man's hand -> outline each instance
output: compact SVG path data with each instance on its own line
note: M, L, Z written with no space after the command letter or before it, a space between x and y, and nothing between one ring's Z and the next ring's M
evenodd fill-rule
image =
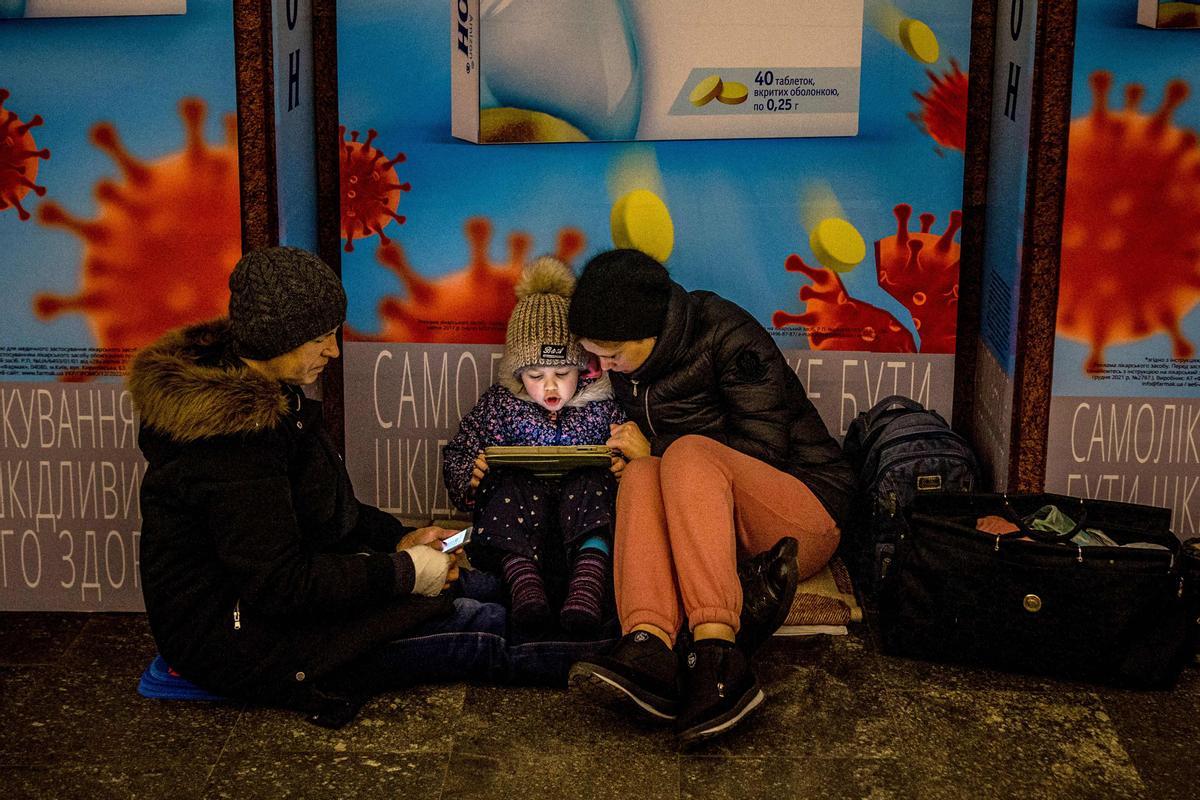
M396 552L406 550L418 545L428 545L442 540L455 533L455 531L435 526L429 526L414 530L404 535L396 545Z
M455 581L458 577L458 572L455 555L441 552L439 544L429 545L417 545L405 551L412 561L414 569L414 582L413 593L430 597L436 596L447 589L452 580L451 572Z
M441 541L457 533L457 531L437 526L428 526L411 531L405 535L396 546L397 553L421 545L428 545L440 552L441 548ZM460 576L460 567L466 563L465 553L460 550L449 555L449 566L444 581L442 589L448 589Z
M473 466L473 470L469 484L470 491L477 489L488 470L488 465L484 451L479 451Z
M610 437L605 444L609 447L621 451L627 460L649 456L651 452L650 444L635 422L630 421L619 425L610 425Z

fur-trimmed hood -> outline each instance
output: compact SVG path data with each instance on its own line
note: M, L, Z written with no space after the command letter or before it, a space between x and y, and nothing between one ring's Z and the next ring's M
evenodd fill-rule
M278 381L265 377L246 366L234 353L231 329L227 317L172 331L138 353L132 363L127 380L134 406L143 425L181 444L213 437L243 434L274 427L288 414L291 404Z
M607 373L601 373L599 377L589 378L581 371L577 390L570 400L566 403L564 407L581 407L593 402L608 400L613 397L611 383ZM517 399L530 403L535 403L525 389L522 381L503 368L502 362L497 382L512 393Z

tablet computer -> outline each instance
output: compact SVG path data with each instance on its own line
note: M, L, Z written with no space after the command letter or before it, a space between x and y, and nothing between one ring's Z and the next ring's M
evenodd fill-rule
M540 476L558 476L577 468L598 466L607 467L611 464L611 449L603 445L568 445L566 446L494 446L485 448L485 453L489 466L509 466L527 469Z

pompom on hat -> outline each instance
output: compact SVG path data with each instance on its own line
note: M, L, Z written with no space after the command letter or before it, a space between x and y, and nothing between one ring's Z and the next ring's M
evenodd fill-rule
M334 329L345 320L347 300L340 280L330 267L314 254L295 247L269 247L248 252L238 262L229 279L230 296L228 312L237 355L257 360L267 360L283 354Z
M666 268L655 259L638 250L628 249L615 249L597 255L585 265L575 289L569 311L569 323L572 334L594 341L618 342L640 340L661 334L671 293L672 281Z
M519 373L530 366L558 366L587 367L588 355L570 332L567 319L570 297L575 287L575 278L569 267L555 257L543 256L527 267L516 287L517 302L508 322L505 351L499 367L501 382L516 393L521 387Z

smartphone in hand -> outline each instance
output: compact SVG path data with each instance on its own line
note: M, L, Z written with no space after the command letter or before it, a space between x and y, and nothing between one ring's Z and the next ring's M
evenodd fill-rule
M468 527L441 541L442 548L442 552L448 553L457 551L463 548L470 540L473 527Z

